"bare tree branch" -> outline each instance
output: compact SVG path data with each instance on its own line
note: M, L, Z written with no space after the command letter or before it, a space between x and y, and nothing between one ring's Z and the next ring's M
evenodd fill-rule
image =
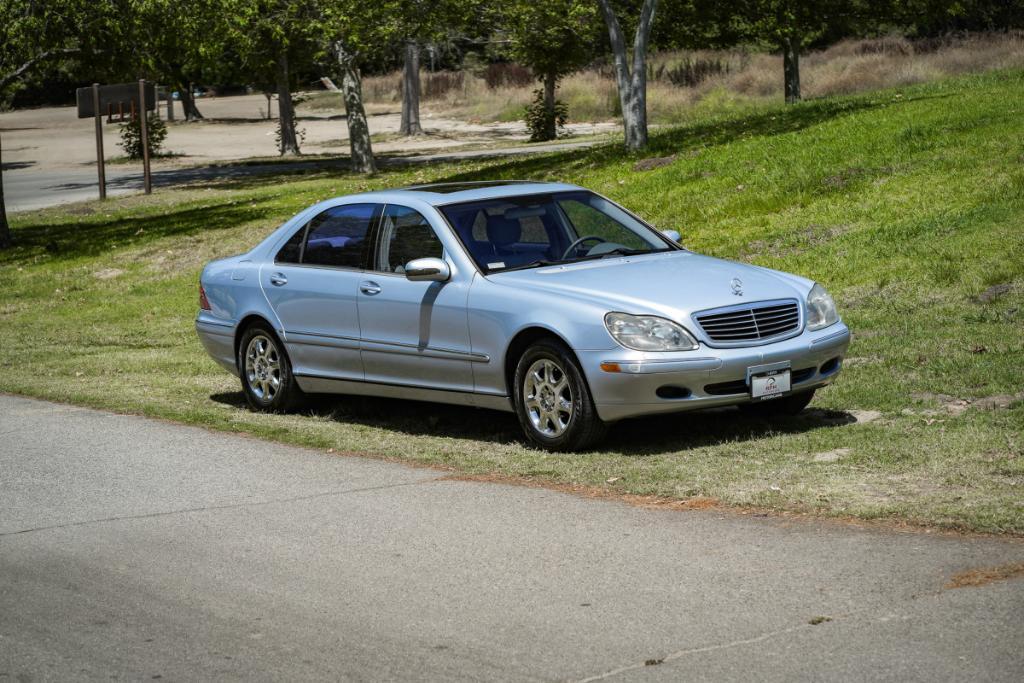
M61 55L72 54L80 52L80 48L61 48L63 49L48 50L32 58L13 71L1 77L0 78L0 92L24 75L28 71L41 62L54 56Z

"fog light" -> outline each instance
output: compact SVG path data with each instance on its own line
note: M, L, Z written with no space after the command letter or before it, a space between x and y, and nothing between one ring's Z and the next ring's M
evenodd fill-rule
M685 387L670 385L665 385L660 387L656 390L656 394L659 398L666 399L679 399L688 398L691 394L690 390Z

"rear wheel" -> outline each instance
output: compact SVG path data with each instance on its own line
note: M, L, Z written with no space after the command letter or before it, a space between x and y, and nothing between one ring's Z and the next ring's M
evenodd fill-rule
M529 347L518 362L514 378L514 402L518 418L524 433L531 442L550 451L577 451L591 446L606 434L607 428L598 416L582 372L571 353L565 345L553 339L543 339Z
M765 417L788 415L795 415L802 411L812 400L815 390L811 390L794 394L781 398L753 403L740 404L738 408L747 414Z
M296 406L303 396L294 378L289 359L276 335L263 323L255 323L244 331L239 343L237 363L244 394L250 406L255 409L268 412L284 412Z

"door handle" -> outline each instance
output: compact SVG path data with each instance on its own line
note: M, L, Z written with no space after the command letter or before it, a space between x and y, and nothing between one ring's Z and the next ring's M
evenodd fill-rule
M287 284L287 278L281 273L274 273L270 275L269 279L271 283L276 286L282 286Z
M381 292L381 288L376 282L370 281L365 281L360 284L360 291L368 295L375 295Z

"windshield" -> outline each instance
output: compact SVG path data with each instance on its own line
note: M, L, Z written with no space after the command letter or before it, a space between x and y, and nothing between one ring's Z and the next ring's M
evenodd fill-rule
M673 250L672 246L656 232L613 203L593 193L585 191L567 192L493 199L442 206L440 210L454 229L478 266L486 273L564 263L614 256L642 254Z

